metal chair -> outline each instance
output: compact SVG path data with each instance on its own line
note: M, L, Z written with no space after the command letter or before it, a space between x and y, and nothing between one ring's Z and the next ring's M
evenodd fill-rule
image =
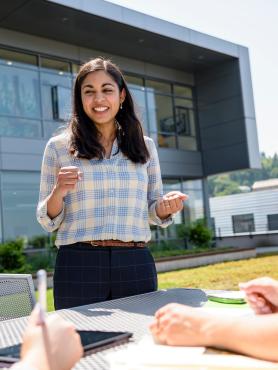
M29 315L31 312L35 304L35 295L33 282L31 274L0 274L0 321Z

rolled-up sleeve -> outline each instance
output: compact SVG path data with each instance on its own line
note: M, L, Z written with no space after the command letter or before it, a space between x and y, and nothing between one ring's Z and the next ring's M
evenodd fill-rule
M163 228L169 226L173 221L172 215L166 219L162 220L157 216L156 209L157 200L163 196L163 189L161 175L159 160L157 151L154 143L152 139L148 138L147 144L150 156L149 164L147 168L148 174L148 203L149 219L149 223L153 225L157 225Z
M46 146L43 158L41 170L41 178L40 185L39 202L37 208L37 220L46 231L51 232L57 230L64 218L64 203L63 208L59 215L52 219L48 216L47 211L47 201L50 194L51 193L56 182L56 178L60 167L58 161L57 154L54 145L54 143L50 140Z

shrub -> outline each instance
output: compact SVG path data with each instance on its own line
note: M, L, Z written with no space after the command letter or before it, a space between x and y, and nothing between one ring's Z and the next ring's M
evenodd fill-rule
M26 262L24 254L23 256L24 243L24 239L19 238L15 240L10 240L0 244L0 272L21 272L25 271L25 264Z
M34 247L35 248L45 248L49 243L49 236L47 235L37 235L30 238L29 237L28 244Z
M212 230L207 227L205 221L206 220L200 219L191 224L188 228L188 238L191 243L195 246L200 247L210 247L211 245L213 235Z
M27 260L29 265L32 272L36 272L40 269L44 269L48 271L49 271L53 270L55 262L55 257L53 253L47 252L43 253L37 253L27 256Z

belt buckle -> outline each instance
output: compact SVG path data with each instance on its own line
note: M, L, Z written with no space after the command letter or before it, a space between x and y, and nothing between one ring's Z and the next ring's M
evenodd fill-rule
M98 244L99 243L96 243L93 241L90 242L90 243L92 246L96 246L97 248Z

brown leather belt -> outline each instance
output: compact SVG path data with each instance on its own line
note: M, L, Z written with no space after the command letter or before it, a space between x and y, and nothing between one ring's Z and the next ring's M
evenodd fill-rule
M86 243L91 245L94 247L145 247L147 243L143 242L126 242L118 240L93 240L91 241L83 241L83 243Z

